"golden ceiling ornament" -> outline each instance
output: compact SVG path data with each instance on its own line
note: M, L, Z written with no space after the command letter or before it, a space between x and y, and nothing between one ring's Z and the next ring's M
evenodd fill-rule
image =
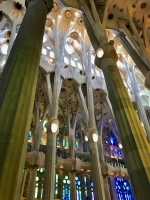
M68 19L69 18L73 15L72 14L70 10L66 10L65 15Z
M47 17L45 25L48 27L50 27L52 23L52 21L49 17L48 19Z
M72 37L70 38L77 39L79 35L78 32L74 31L70 34L70 37Z
M82 25L80 26L84 25L84 22L81 16L77 21L79 25Z
M56 2L53 2L53 6L52 11L56 11L58 8L58 6Z

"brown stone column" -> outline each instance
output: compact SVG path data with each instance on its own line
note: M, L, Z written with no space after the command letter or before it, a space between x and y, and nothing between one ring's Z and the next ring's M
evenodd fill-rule
M0 148L0 200L18 200L20 196L21 185L22 177L22 171L24 166L26 150L27 146L27 134L29 130L30 125L36 86L38 74L39 62L41 52L42 42L45 24L46 16L48 12L48 8L46 3L41 0L33 0L28 2L27 10L25 15L21 26L16 39L13 46L8 59L3 73L0 80ZM54 2L50 1L49 4L50 8L52 8Z

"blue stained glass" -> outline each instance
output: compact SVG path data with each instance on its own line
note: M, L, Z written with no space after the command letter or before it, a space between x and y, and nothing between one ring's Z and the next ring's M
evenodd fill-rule
M80 142L76 141L76 146L77 150L79 147L79 143Z
M32 135L32 133L30 131L28 134L28 140L30 140Z
M79 134L77 133L75 133L75 137L78 138L79 136Z
M63 187L62 196L62 200L70 200L70 184L69 177L66 175L65 174L63 181Z
M85 143L82 144L82 149L85 150Z
M56 179L55 192L55 198L58 198L58 183L57 185L58 181L58 176L59 178L58 173L56 173L55 179Z
M125 180L121 178L115 178L114 181L115 179L116 191L118 199L119 200L134 200L132 193L131 188L129 181Z
M116 138L112 133L110 136L110 141L111 145L116 146L118 147L118 143Z
M59 146L60 142L60 138L57 138L57 146Z

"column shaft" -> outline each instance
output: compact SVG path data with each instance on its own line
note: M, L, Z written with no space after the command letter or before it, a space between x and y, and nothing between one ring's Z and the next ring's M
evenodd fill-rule
M70 184L70 192L71 200L76 200L76 191L75 178L75 172L69 172Z
M44 181L44 185L43 200L48 200L48 199L52 200L54 199L55 183L55 169L56 153L56 134L50 133L49 134L48 132L47 137L46 153L48 156L46 157L45 164Z
M63 171L61 170L59 170L58 175L59 175L58 178L58 198L61 199L62 199L62 183L63 175Z
M15 200L19 199L21 186L22 176L22 172L24 165L27 143L27 134L29 130L33 105L38 74L39 62L42 44L42 40L44 31L46 16L48 11L46 4L42 1L37 0L33 0L28 3L28 7L23 21L18 34L11 51L8 59L3 73L0 80L0 148L0 200L6 200L10 199Z
M91 184L90 186L91 176L88 174L86 175L87 179L87 190L88 196L88 200L91 200L92 199L91 194Z
M106 200L110 200L110 192L108 182L108 176L103 176L103 183L104 187L105 197Z
M101 66L103 71L110 99L113 109L116 121L120 136L122 144L123 144L123 148L126 164L129 174L133 190L136 200L149 200L150 180L150 148L147 140L141 125L135 112L126 90L121 77L117 66L114 60L110 58L104 58L101 62Z
M85 191L84 177L84 174L80 174L79 176L81 183L81 190L82 200L86 200Z
M30 174L29 187L27 197L28 200L33 200L34 198L35 184L36 180L35 179L37 171L37 166L34 166L30 168Z
M90 142L90 157L91 167L92 177L94 192L94 196L96 200L100 200L105 199L104 190L102 175L101 170L100 164L98 150L97 145L98 144L94 142Z

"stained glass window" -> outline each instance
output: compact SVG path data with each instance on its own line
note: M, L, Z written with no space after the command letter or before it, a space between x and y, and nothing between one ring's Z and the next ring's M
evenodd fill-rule
M93 183L92 180L90 184L91 186L91 192L92 200L94 200L94 192L93 187Z
M87 185L87 179L86 175L84 175L84 179L85 191L85 196L87 200L88 198Z
M115 178L115 182L117 197L118 199L116 200L134 200L132 193L131 188L129 181L125 180L121 178Z
M63 147L66 149L68 149L69 145L68 138L68 136L64 136L63 141Z
M57 141L56 144L58 148L60 145L60 139L61 138L57 137Z
M71 199L70 196L70 181L68 175L65 175L63 181L62 182L63 186L62 195L62 200L70 200Z
M75 142L76 146L76 149L80 148L79 147L79 143L76 139L76 144Z
M76 176L75 178L76 188L76 196L77 200L82 200L81 187L81 183L80 179Z
M55 184L56 182L55 189L55 198L58 198L58 173L56 173L55 179L56 177Z
M30 140L32 135L32 133L30 131L28 134L28 140Z

